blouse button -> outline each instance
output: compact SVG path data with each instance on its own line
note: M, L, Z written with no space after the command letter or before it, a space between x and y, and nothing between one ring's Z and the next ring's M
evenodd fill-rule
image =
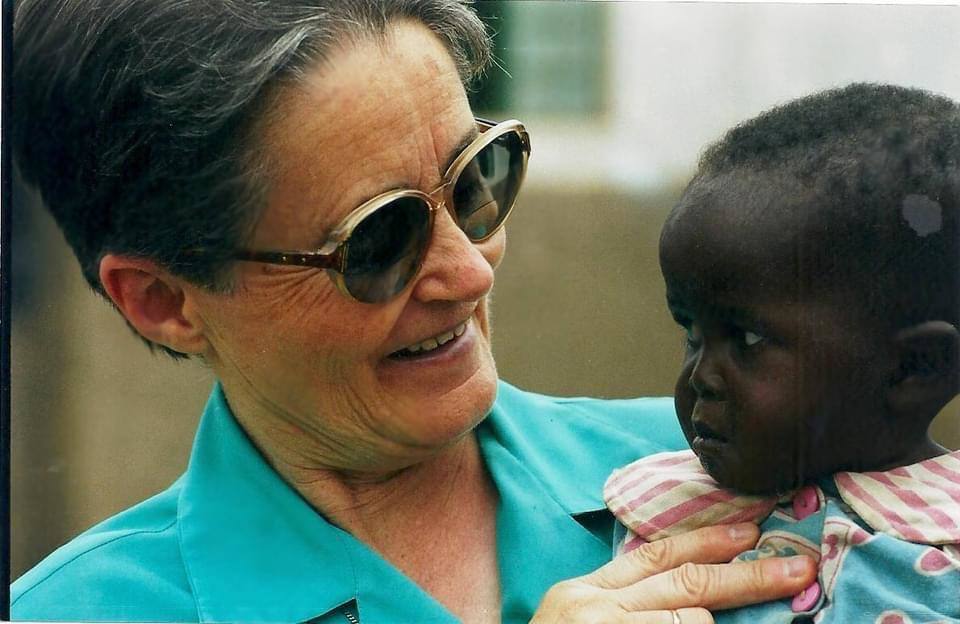
M799 594L794 597L791 606L793 612L797 613L810 611L817 605L821 594L821 589L819 583L815 581L808 587Z
M819 510L820 505L817 491L814 486L805 486L798 491L794 497L792 502L794 514L798 520L802 520Z

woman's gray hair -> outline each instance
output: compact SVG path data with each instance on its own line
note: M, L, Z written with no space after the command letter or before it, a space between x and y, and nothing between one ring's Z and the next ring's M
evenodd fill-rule
M23 0L18 3L14 24L13 105L12 143L17 164L26 181L37 187L79 260L85 278L95 290L104 294L98 275L99 259L107 252L149 257L177 274L208 288L226 288L223 270L231 253L247 239L262 206L264 185L251 128L261 114L272 85L296 77L343 44L359 38L384 35L388 22L411 19L423 24L441 38L467 84L485 70L491 59L489 35L466 1L450 0ZM214 252L202 255L183 252L201 247Z

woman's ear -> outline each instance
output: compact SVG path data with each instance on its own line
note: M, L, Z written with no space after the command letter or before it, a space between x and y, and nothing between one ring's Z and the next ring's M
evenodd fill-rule
M889 390L891 405L897 413L916 415L932 410L931 418L960 391L960 333L954 325L944 321L926 321L898 331L894 337L899 366Z
M100 260L99 273L100 280L107 294L132 327L148 340L184 354L202 354L207 346L202 320L196 313L180 279L170 274L153 261L142 258L108 254Z

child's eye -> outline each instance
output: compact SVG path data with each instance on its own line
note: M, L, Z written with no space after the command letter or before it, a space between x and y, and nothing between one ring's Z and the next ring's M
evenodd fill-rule
M758 344L764 340L763 336L750 331L743 331L743 341L745 345L749 347Z

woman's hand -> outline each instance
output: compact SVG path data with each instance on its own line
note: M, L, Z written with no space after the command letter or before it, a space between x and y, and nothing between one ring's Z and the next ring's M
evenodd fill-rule
M759 536L759 529L752 523L704 528L679 536L647 544L619 557L590 574L556 584L546 594L531 624L624 623L649 624L674 624L679 620L683 624L710 623L714 621L709 610L724 609L781 598L799 593L816 579L816 565L810 557L770 558L748 562L724 563L755 544Z

